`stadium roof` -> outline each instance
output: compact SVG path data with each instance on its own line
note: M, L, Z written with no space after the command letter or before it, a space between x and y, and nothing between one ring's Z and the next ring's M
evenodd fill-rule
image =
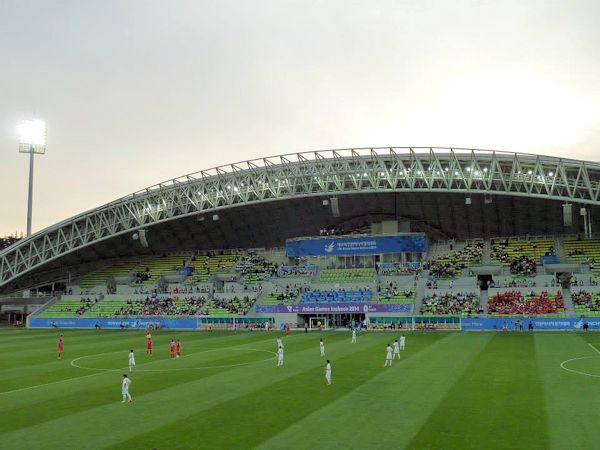
M571 203L595 209L600 205L600 163L529 154L456 148L397 148L393 147L316 151L283 155L240 162L190 174L155 185L53 225L0 252L0 290L7 291L54 279L57 275L93 264L99 260L146 253L158 253L187 249L241 248L281 246L287 237L316 234L320 228L333 225L354 226L376 220L395 218L410 220L414 230L427 232L431 237L461 239L481 237L575 232L579 230L579 214L574 214L574 228L563 229L561 203ZM339 198L340 216L335 218L321 200L335 196ZM130 237L138 230L146 230L150 248L144 248ZM471 198L471 205L465 205L465 197Z

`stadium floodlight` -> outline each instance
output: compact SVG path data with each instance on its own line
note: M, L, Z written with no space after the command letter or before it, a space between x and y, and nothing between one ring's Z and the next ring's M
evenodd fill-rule
M44 121L40 120L23 120L19 127L19 153L29 153L30 157L29 172L29 185L28 194L27 217L27 237L31 236L32 208L33 184L34 154L45 154L46 150L46 125Z
M44 154L46 149L46 125L44 121L40 120L23 120L19 127L19 153L29 153Z

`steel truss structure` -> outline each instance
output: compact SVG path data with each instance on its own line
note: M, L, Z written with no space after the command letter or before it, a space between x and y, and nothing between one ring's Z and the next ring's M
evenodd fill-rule
M187 175L152 186L49 227L0 252L0 287L51 261L95 243L163 222L242 205L310 196L332 196L348 194L382 192L443 192L534 197L584 205L600 205L600 163L529 154L483 150L448 148L374 148L331 150L297 153L251 160L214 168Z

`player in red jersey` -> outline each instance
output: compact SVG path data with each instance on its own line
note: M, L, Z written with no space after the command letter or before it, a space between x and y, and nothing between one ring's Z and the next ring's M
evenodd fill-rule
M176 347L175 345L176 352L176 356L178 359L181 355L181 346L179 338L176 342Z
M175 357L175 351L176 345L173 339L172 339L170 343L170 355L171 359L174 359Z
M148 331L146 334L146 356L150 355L151 357L152 355L152 340L150 332Z
M57 347L57 359L61 359L64 349L64 344L63 337L62 333L59 337Z

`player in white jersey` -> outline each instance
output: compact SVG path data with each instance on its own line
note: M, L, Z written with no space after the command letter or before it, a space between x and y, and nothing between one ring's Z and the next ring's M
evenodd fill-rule
M284 351L283 346L279 346L277 354L278 358L278 361L277 366L283 366Z
M356 331L354 328L352 331L352 341L351 341L352 343L356 343Z
M279 336L277 339L277 348L284 348L284 346L282 342L282 340Z
M405 348L405 336L401 335L400 338L400 350L404 350Z
M127 401L132 402L132 398L129 392L129 387L131 383L131 381L126 374L123 375L122 388L122 396L123 398L122 403Z
M326 368L325 372L325 376L327 384L327 385L331 385L331 367L330 360L327 360Z
M129 361L128 359L129 371L131 372L133 368L135 365L135 358L133 349L132 349L129 354Z
M320 344L319 342L320 348L320 356L325 356L325 348L324 343L322 339L320 339Z
M397 357L399 360L400 358L400 352L398 340L395 340L393 344L393 359Z
M389 366L391 367L392 363L392 359L393 357L392 352L392 348L388 343L386 350L386 359L384 365L384 367Z

